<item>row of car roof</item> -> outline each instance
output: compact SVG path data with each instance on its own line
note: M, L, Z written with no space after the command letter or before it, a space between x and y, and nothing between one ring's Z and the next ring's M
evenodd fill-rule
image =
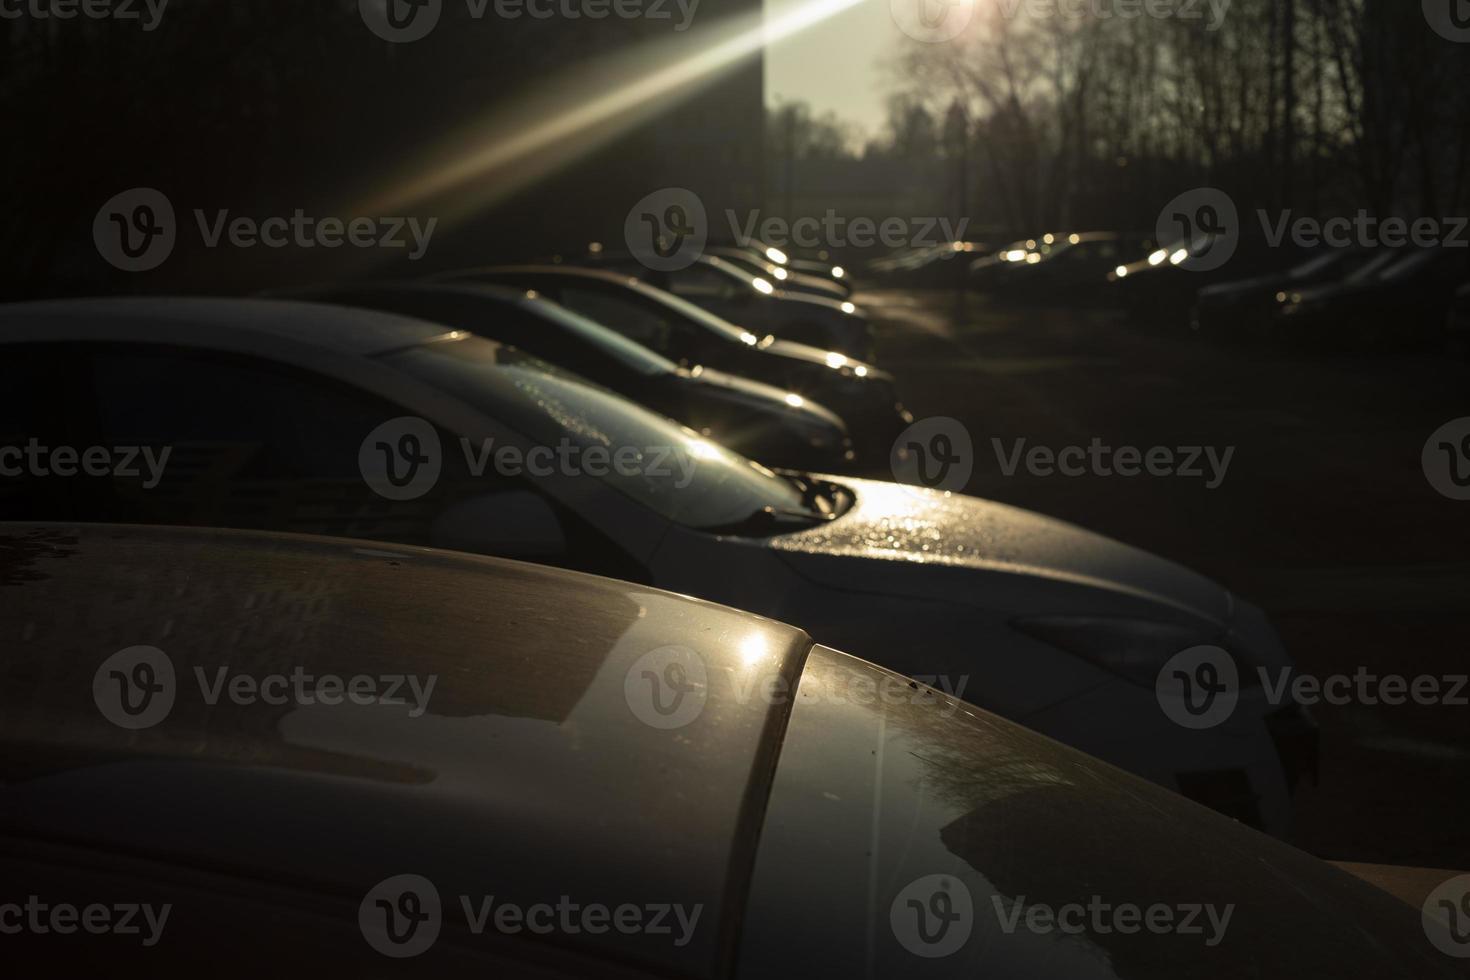
M1330 347L1436 346L1447 342L1462 344L1470 330L1470 249L1450 243L1436 246L1358 246L1235 250L1235 243L1205 235L1162 244L1140 234L1060 231L994 248L973 242L955 242L873 262L870 268L894 281L936 286L964 284L1002 302L1044 302L1124 310L1136 322L1234 339L1268 337L1294 344Z

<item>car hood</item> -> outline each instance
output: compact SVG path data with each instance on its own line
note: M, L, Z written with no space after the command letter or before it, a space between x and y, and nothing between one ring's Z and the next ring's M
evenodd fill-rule
M801 575L852 592L882 591L917 598L979 604L986 593L976 589L975 573L1048 579L1059 585L1098 588L1157 603L1223 624L1233 613L1233 597L1216 583L1171 561L1056 519L984 499L877 481L822 477L852 490L856 501L844 515L821 526L771 538L768 544ZM929 566L929 573L916 571L915 566Z

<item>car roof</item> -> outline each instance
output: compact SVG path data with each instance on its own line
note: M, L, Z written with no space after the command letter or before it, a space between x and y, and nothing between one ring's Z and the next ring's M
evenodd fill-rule
M433 341L446 333L444 326L407 317L335 305L273 298L161 297L108 297L30 302L0 305L0 341L29 340L52 341L83 340L135 340L177 335L180 330L206 325L214 331L307 345L340 354L369 356Z
M530 905L567 895L580 904L681 903L703 907L702 925L682 948L662 936L613 931L554 942L680 975L713 976L728 959L788 708L754 681L778 675L793 686L812 641L795 627L644 586L517 562L426 549L303 536L213 529L94 525L0 524L0 614L12 639L0 667L0 734L8 806L0 809L0 834L11 840L63 841L95 854L124 854L172 867L287 886L315 901L337 895L354 910L372 886L402 872L427 877L450 910L462 894ZM414 717L412 685L379 692L410 704L238 703L203 693L221 677L289 675L417 678L428 708ZM138 645L162 651L173 669L172 704L158 724L133 731L119 726L108 658ZM653 705L646 683L681 662L697 713L674 726Z
M584 266L543 263L478 267L451 271L434 276L430 282L444 282L472 281L478 276L560 276L601 281L622 286L637 282L635 277L603 269Z

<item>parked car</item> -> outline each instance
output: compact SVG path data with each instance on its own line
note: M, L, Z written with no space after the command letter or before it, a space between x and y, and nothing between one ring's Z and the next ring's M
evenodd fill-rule
M851 295L853 288L851 277L846 268L832 260L826 250L817 250L815 258L804 258L791 252L790 247L783 249L752 238L747 244L734 246L759 259L774 262L793 271L821 278L836 284Z
M889 285L922 288L956 287L964 285L964 279L970 260L989 251L983 243L963 240L956 240L931 245L902 249L891 255L868 263L868 270L881 278Z
M1345 278L1373 261L1388 262L1395 250L1348 247L1321 249L1303 261L1281 271L1208 285L1199 290L1188 322L1192 330L1204 334L1239 338L1251 335L1261 336L1269 332L1272 317L1279 305L1291 294L1305 287Z
M1077 752L760 617L635 584L424 548L226 530L66 524L0 524L0 608L14 635L0 666L0 750L8 761L1 819L6 962L21 974L239 976L290 974L560 977L993 976L1094 980L1343 977L1419 980L1465 975L1427 939L1416 897L1448 876L1400 869L1356 877Z
M718 257L751 275L767 277L772 283L789 292L819 296L840 302L848 298L852 290L832 279L812 275L793 269L789 266L758 257L739 247L710 246L704 249L704 254Z
M1188 569L1066 523L986 500L883 482L805 473L776 474L607 391L549 372L519 351L438 324L359 309L278 301L150 298L39 302L0 308L0 364L4 364L0 428L41 446L132 447L128 460L153 460L145 472L61 475L36 467L0 484L4 514L17 518L204 525L329 534L446 547L597 572L719 602L800 626L817 639L910 676L927 677L969 700L1280 834L1288 825L1292 784L1311 758L1300 747L1313 730L1300 708L1270 702L1255 674L1289 668L1290 659L1262 612ZM1177 653L1202 645L1220 648L1245 678L1234 709L1210 729L1186 729L1170 721L1155 693L1156 678Z
M767 278L747 272L717 256L703 255L687 267L669 272L650 269L626 253L602 253L593 266L636 278L681 297L726 320L757 334L771 333L780 338L826 348L860 360L873 360L873 329L864 312L849 300L840 301L789 291Z
M989 276L974 272L971 284L983 289L997 300L1015 302L1084 303L1095 301L1106 284L1106 273L1116 268L1122 256L1139 247L1141 238L1112 232L1070 232L1048 234L997 254L992 264L981 258L979 268L993 270Z
M860 466L887 466L894 441L915 419L903 406L892 374L838 352L753 333L734 325L681 298L631 277L600 270L553 265L527 266L522 265L450 271L434 281L490 283L532 289L562 305L604 325L692 370L702 365L776 385L834 410L847 424Z
M518 348L617 393L768 466L808 469L845 468L854 458L845 423L834 413L794 392L699 365L688 369L612 330L527 289L470 284L370 283L323 286L297 292L295 298L340 304L402 314L436 322Z
M1272 330L1287 343L1366 348L1420 346L1437 346L1445 342L1444 327L1456 290L1470 275L1470 248L1403 248L1387 262L1372 262L1341 280L1282 294Z

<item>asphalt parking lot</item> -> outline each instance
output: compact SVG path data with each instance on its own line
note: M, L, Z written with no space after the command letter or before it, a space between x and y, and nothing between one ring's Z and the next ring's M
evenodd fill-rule
M1427 481L1420 455L1431 432L1470 411L1470 368L1464 361L1430 355L1319 355L1202 343L1191 336L1143 331L1114 315L1063 309L997 309L982 297L945 291L882 290L860 295L879 329L878 361L897 375L904 400L917 417L949 416L962 422L974 441L975 463L967 492L1059 517L1176 560L1209 575L1268 612L1304 675L1439 677L1441 693L1459 704L1370 704L1357 695L1311 708L1323 731L1319 782L1301 788L1293 843L1327 859L1470 869L1470 841L1462 831L1470 819L1470 708L1453 678L1468 672L1466 635L1470 632L1470 506L1442 497ZM1168 447L1181 464L1191 446L1234 452L1213 490L1206 455L1200 454L1201 476L1067 476L1006 469L1019 438L1034 446Z

